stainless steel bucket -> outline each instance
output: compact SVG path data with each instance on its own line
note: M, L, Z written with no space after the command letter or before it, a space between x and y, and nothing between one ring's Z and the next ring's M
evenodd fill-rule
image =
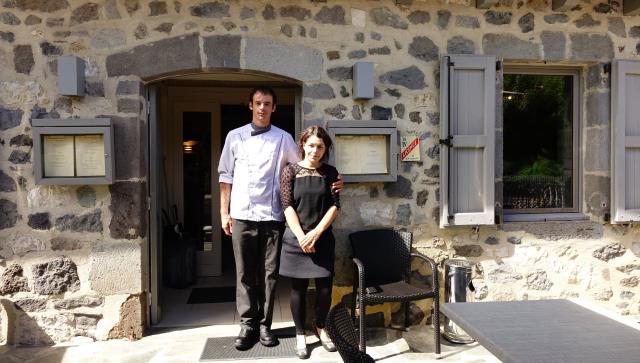
M450 259L445 262L444 276L445 278L445 297L444 301L447 303L466 302L472 302L474 299L474 289L472 281L472 272L473 264L469 261L458 259ZM445 315L443 327L443 336L448 340L455 343L471 343L475 341L469 335L446 316Z

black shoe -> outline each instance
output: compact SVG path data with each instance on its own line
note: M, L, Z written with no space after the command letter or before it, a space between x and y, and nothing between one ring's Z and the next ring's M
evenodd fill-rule
M300 348L296 348L296 356L300 359L305 360L303 359L308 359L310 356L309 352L307 347L305 347L301 349Z
M242 327L240 332L234 342L235 348L238 350L247 350L251 348L254 344L256 339L256 334L255 330L249 329L245 327Z
M263 326L260 327L259 339L261 344L268 347L275 346L279 344L279 342L277 338L272 332L269 327Z

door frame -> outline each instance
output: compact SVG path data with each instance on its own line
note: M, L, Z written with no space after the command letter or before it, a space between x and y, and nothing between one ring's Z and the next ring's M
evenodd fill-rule
M147 326L155 325L162 320L162 305L160 300L162 293L162 252L161 248L162 230L161 211L164 195L162 181L164 148L168 143L165 136L160 131L162 123L172 123L164 118L174 114L168 101L219 104L237 104L238 100L242 99L242 104L248 106L248 94L253 85L244 84L239 87L230 86L208 85L203 86L185 85L176 86L170 82L146 84L147 108L147 153L149 157L147 163L147 189L149 216L148 250L149 272L148 277ZM296 136L300 132L303 126L302 99L302 85L292 87L283 83L282 85L271 85L276 91L278 95L278 104L285 104L294 105ZM212 179L216 172L219 159L218 150L212 150ZM212 194L212 219L220 222L217 216L219 212L214 206L219 206L219 195L215 201ZM220 126L220 109L218 105L215 121ZM212 189L217 189L217 182L212 182ZM265 83L256 81L251 83L256 85ZM183 135L181 127L179 135Z
M147 308L148 317L146 321L148 326L159 323L163 315L159 301L162 288L162 251L161 246L162 234L161 207L163 194L161 185L163 169L160 136L158 113L158 104L159 94L162 90L160 86L154 84L147 86L146 94L147 100L147 153L149 157L147 163L147 196L149 216L149 245L148 249L149 273Z

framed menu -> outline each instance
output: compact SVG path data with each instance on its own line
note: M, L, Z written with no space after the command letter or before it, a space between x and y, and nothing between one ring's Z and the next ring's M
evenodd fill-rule
M113 126L110 119L32 119L34 148L34 168L37 184L112 184L114 179L113 175L115 167L113 153L114 146L113 135Z
M43 142L44 170L44 177L74 177L74 135L43 135Z
M75 136L75 149L76 171L76 176L86 177L87 176L105 176L104 138L102 134L98 134L96 135L79 135Z
M389 120L353 121L332 120L327 123L327 129L334 139L335 146L331 161L338 170L345 182L385 182L397 180L397 157L398 153L397 136L397 130L395 121Z
M336 146L336 168L343 174L386 174L388 170L387 150L388 146L387 136L383 135L338 135L335 140Z

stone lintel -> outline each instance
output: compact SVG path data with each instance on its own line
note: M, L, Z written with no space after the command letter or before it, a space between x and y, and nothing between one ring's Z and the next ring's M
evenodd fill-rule
M198 70L202 69L202 65L200 55L199 36L196 34L191 34L178 37L161 40L147 44L141 45L126 51L109 55L106 60L107 73L109 77L113 77L135 75L144 78L167 74L178 71Z
M317 81L321 78L323 67L323 55L316 49L300 45L291 45L280 42L274 39L249 37L245 39L244 52L244 60L246 69L254 70L276 74L300 81Z
M626 15L640 15L640 0L623 0L623 14Z
M476 0L476 8L481 9L488 9L493 6L495 5L500 1L498 0Z
M578 5L579 0L553 0L552 5L552 10L555 11L568 11Z

